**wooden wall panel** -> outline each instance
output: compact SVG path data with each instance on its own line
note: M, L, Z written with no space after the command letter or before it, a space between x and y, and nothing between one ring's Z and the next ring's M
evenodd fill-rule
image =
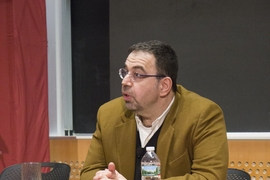
M228 140L229 148L229 167L243 170L247 172L252 176L252 180L270 180L270 140ZM76 139L76 137L60 137L56 138L51 138L50 145L51 161L68 163L71 167L71 171L70 180L78 180L79 178L80 171L83 166L84 162L88 149L90 145L91 139Z
M270 140L230 140L228 141L229 145L229 166L230 168L234 168L241 169L249 173L253 179L254 180L270 180Z
M50 158L52 162L60 162L64 163L69 164L71 168L70 179L71 180L75 179L79 179L79 176L80 170L83 165L82 159L79 159L78 153L82 151L77 151L80 149L78 145L78 139L77 141L76 137L60 137L58 138L51 138L50 141Z
M87 139L80 139L82 140L78 140L78 159L82 162L84 163L84 161L86 157L86 155L88 151L88 149L90 145L91 140Z

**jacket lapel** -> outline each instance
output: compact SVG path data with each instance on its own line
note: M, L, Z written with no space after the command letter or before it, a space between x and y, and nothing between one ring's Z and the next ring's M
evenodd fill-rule
M176 112L178 112L180 98L180 94L178 93L176 93L174 102L170 110L170 111L165 119L158 139L157 150L157 154L160 159L161 163L161 175L165 175L166 170L168 162L165 161L169 159L167 157L169 156L170 148L173 146L172 141L175 130L173 126L174 121L175 123L176 116Z
M169 158L167 158L169 155L169 151L172 144L171 142L174 134L174 129L168 121L165 121L163 125L158 139L157 148L157 154L160 159L161 163L161 175L164 175L166 171L166 166L167 162L165 161Z
M118 160L118 164L122 164L121 165L118 170L119 171L128 179L133 179L134 177L135 162L136 152L136 124L134 116L134 114L128 111L126 111L122 116L122 123L116 126L115 129L116 134L115 139L116 146L117 150Z

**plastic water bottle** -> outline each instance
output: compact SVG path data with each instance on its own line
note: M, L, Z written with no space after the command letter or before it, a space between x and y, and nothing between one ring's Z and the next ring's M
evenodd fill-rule
M154 153L155 147L146 147L146 152L141 161L141 172L142 180L159 180L161 179L160 170L160 160L155 152Z

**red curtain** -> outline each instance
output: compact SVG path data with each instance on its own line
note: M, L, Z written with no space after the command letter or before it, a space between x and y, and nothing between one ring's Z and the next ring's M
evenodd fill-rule
M30 161L50 161L49 152L49 134L48 111L48 95L47 72L47 44L46 17L45 0L0 0L0 92L0 173L6 167L13 164Z

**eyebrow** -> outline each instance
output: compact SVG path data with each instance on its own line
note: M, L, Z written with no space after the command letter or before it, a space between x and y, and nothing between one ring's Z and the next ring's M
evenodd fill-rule
M143 71L145 73L146 72L144 68L141 66L134 66L130 69L139 69ZM126 68L127 70L127 65L125 63L124 68Z

